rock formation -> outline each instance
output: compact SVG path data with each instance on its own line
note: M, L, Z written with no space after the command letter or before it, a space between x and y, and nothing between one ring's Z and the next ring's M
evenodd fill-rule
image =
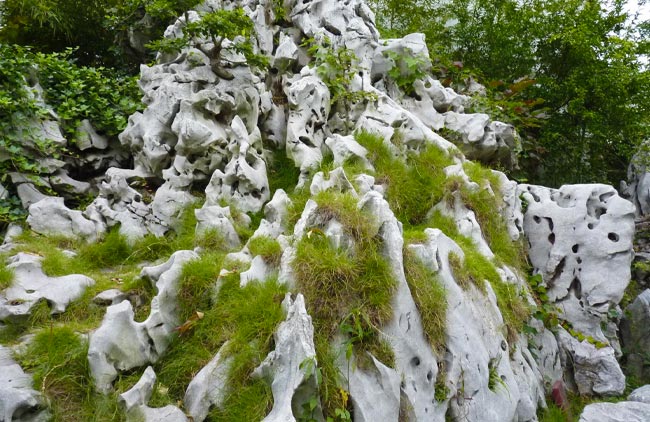
M185 266L206 256L220 266L197 299L217 307L233 276L240 291L278 283L287 293L273 300L285 314L270 339L251 339L240 348L271 345L244 376L245 382L264 382L272 403L265 409L264 422L328 419L364 421L536 421L553 384L562 379L573 392L590 396L620 395L625 388L614 316L630 279L635 207L606 185L573 185L555 189L515 183L498 171L478 170L468 159L515 166L519 140L514 128L482 114L464 113L469 100L427 75L408 86L389 74L402 57L413 58L426 70L430 60L423 34L413 34L401 39L380 40L371 10L362 0L206 1L198 11L189 11L167 30L166 37L178 37L186 23L212 8L241 6L256 26L255 51L270 58L271 69L254 69L235 53L223 62L233 79L216 75L206 49L187 46L172 59L161 53L153 66L142 66L140 84L146 109L132 115L115 148L133 155L131 168L116 161L98 184L89 187L71 180L57 167L48 181L54 187L99 192L84 211L68 209L62 199L42 195L19 175L13 179L29 213L28 223L34 232L99 241L108 230L118 230L132 246L151 234L164 243L177 236L183 213L202 199L204 204L194 210L196 238L216 232L221 258L213 258L208 247L176 251L159 263L146 263L140 274L155 293L146 320L136 321L133 304L115 291L95 297L98 303L108 304L102 321L88 335L88 361L94 390L111 398L118 379L142 373L140 380L126 392L121 386L119 400L128 420L207 421L239 393L231 388L242 351L231 346L238 340L232 320L225 329L215 320L214 337L225 336L188 380L183 395L159 408L149 407L158 368L165 368L170 346L192 330L207 309L198 309L188 321L181 321L179 292ZM39 270L38 259L19 253L13 257L14 281L0 296L0 320L28 313L37 296L51 302L54 312L62 312L93 280L80 276L50 279ZM308 43L318 48L351 51L355 61L347 92L359 94L357 100L334 101L335 92L321 66L309 53ZM316 247L314 268L332 252L336 257L323 291L308 293L299 265L308 246ZM530 263L541 281L532 285L517 260L517 245L527 241ZM586 409L581 421L597 421L599 413L618 414L623 405L595 405ZM106 151L112 147L87 123L85 148ZM401 187L432 177L409 194L417 196L415 205L394 199ZM334 295L330 317L336 319L334 330L315 309L327 294ZM375 283L367 274L387 282L382 292L368 292L351 282ZM433 306L439 308L440 338L435 341L430 314ZM643 404L631 403L623 410L631 415L647 415ZM277 186L278 173L295 175L285 190ZM647 314L647 300L640 298L631 307ZM354 275L338 286L336 275L349 270ZM422 208L421 214L400 219L410 207ZM424 274L424 285L413 284L414 270ZM13 409L21 403L12 397L3 409ZM67 286L50 293L48 288L64 280ZM432 305L434 287L443 297ZM403 171L408 177L403 180L389 173ZM266 241L267 251L254 245Z

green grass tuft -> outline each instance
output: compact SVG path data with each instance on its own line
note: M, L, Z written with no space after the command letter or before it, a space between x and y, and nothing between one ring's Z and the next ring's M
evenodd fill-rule
M446 291L438 279L437 274L428 268L406 247L404 250L404 266L406 279L421 316L424 331L433 350L439 357L443 351L446 340L446 332L447 308Z
M0 256L0 290L3 290L11 286L14 276L13 271L9 268L7 268L4 257Z
M250 239L248 245L250 253L254 256L261 256L268 265L277 266L280 264L282 253L281 247L278 241L267 236L258 236Z
M318 362L323 376L322 401L326 414L333 414L336 409L344 408L345 402L338 386L339 376L335 363L339 355L345 353L348 360L353 352L359 366L364 367L369 363L367 352L371 353L385 364L393 365L394 357L390 348L384 341L379 329L388 322L392 315L391 301L396 285L390 267L380 253L381 244L374 234L377 229L368 215L357 208L357 199L347 194L324 192L316 196L323 225L331 219L335 219L342 224L344 233L348 235L353 244L347 249L336 249L318 227L313 228L297 243L295 259L292 264L298 288L305 296L308 310L313 319ZM343 334L346 339L344 350L330 350L331 341L339 334Z
M54 421L123 420L122 416L117 407L117 397L113 396L106 397L93 393L87 358L87 343L76 333L68 327L57 326L44 329L38 332L24 353L19 358L19 362L23 368L33 374L35 389L44 392L51 402Z
M447 152L439 149L433 145L427 145L421 152L409 152L405 161L394 155L380 137L366 132L358 132L355 139L369 151L368 158L375 167L376 171L377 182L387 184L387 190L386 197L397 218L406 225L417 225L424 222L430 209L442 199L444 182L446 178L444 168L453 163Z

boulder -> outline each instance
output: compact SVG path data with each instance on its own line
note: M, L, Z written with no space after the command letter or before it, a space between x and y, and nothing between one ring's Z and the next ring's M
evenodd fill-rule
M587 405L580 416L579 422L647 422L650 418L650 404L635 402L620 402L618 403L595 403Z
M20 366L13 360L11 350L1 345L0 346L0 420L10 422L42 422L49 421L51 416L48 410L48 403L46 398L39 392L33 389L32 384L32 377L24 372Z
M95 284L94 280L83 275L70 275L59 277L48 277L41 268L42 257L21 252L10 258L8 268L12 270L14 275L13 281L9 287L0 293L0 321L13 321L25 319L29 316L33 307L40 301L46 301L51 310L51 314L59 314L64 312L69 304L82 296L86 288Z

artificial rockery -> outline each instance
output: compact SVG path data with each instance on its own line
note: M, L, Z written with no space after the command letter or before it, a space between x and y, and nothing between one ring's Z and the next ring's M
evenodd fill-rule
M515 167L518 141L514 128L482 114L465 113L471 98L444 87L426 72L431 63L423 36L416 33L400 39L380 39L371 10L361 0L209 1L180 17L164 34L179 47L158 55L157 64L141 67L140 85L145 109L132 115L117 144L110 143L85 122L80 167L93 165L89 180L73 180L64 161L45 159L40 184L16 172L10 179L28 213L26 234L15 224L7 229L2 250L7 264L2 273L0 371L0 419L5 421L90 420L81 409L88 407L95 420L200 421L206 420L323 421L536 421L552 390L559 397L564 390L591 397L621 396L626 388L617 329L623 313L618 305L630 280L635 207L607 185L575 185L554 189L517 183L472 161ZM242 10L255 26L251 39L186 38L184 28L221 9ZM593 404L585 408L581 421L606 420L608 414L648 420L648 394L632 394L629 402ZM624 326L628 337L647 342L642 310ZM34 126L65 145L54 114ZM69 209L66 195L82 192L96 196L84 209ZM238 44L252 42L252 52L263 59L251 67ZM630 307L649 309L643 294ZM42 185L61 187L56 197Z

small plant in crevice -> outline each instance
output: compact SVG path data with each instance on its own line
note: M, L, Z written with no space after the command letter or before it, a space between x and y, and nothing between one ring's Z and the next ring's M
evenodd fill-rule
M439 361L438 366L438 371L434 386L434 398L437 402L441 402L445 401L449 397L450 391L449 387L446 385L447 371L446 365L444 361Z
M349 393L342 388L338 388L336 393L340 400L340 406L333 409L332 415L326 416L326 422L352 422L350 411L348 410L349 402ZM321 420L319 409L320 402L318 396L311 396L302 406L302 414L297 417L297 422L317 422ZM318 367L314 358L307 358L300 364L300 368L305 370L306 379L313 377L317 386L320 389L324 380L321 369Z
M498 368L501 360L501 355L497 358L493 358L489 360L488 367L488 387L492 392L496 392L500 388L507 392L508 388L505 382L501 377L498 372Z
M14 277L13 271L6 265L4 256L0 255L0 291L10 287Z
M352 83L357 74L364 70L358 65L358 59L353 51L344 46L335 47L329 38L323 39L320 43L312 38L305 41L301 46L308 46L308 52L315 60L316 71L330 91L330 102L332 106L341 105L346 121L346 125L350 126L348 116L354 104L362 102L371 102L377 100L377 93L363 90L352 90Z
M415 92L414 84L416 80L422 79L427 75L426 71L430 64L427 56L420 54L415 55L406 53L401 54L395 51L387 50L382 54L394 64L388 71L388 75L402 91L404 91L407 95L412 96Z

